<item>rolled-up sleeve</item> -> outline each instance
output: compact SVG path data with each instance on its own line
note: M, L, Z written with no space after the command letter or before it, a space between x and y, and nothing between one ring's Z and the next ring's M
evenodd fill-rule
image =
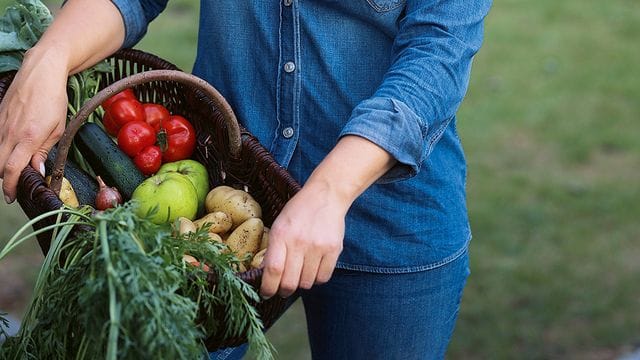
M154 19L165 9L168 0L111 0L113 4L117 7L121 14L125 25L125 38L122 47L127 48L132 47L140 41L145 34L149 23Z
M393 61L381 84L372 97L361 102L354 109L347 124L342 130L341 135L355 135L363 137L382 147L397 160L398 164L382 177L378 182L393 182L417 175L421 165L429 154L454 116L466 92L469 80L472 59L481 46L483 34L483 21L491 5L491 0L431 0L407 0L405 16L401 20L393 45Z

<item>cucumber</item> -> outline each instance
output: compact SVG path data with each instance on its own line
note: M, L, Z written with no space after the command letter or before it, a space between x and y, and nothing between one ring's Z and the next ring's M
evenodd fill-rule
M85 123L78 131L74 139L78 148L88 163L92 168L95 174L100 176L108 186L116 187L120 192L125 201L129 199L136 188L145 178L129 157L123 152L118 147L109 136L101 127L94 123Z
M67 159L64 170L64 176L71 184L80 204L83 205L90 205L95 207L95 198L99 188L97 183L93 177L83 170L76 164L71 159ZM46 174L52 174L54 163L57 152L57 146L54 146L49 152L48 156L45 162L45 168Z

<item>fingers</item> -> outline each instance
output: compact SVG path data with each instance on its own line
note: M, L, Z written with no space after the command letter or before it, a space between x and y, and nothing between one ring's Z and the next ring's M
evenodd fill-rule
M321 262L320 262L317 274L315 281L316 284L322 284L327 283L330 279L336 266L338 257L337 254L335 257L327 256L323 257Z
M31 159L31 166L35 169L39 171L44 178L45 175L45 162L47 158L49 150L56 144L63 134L64 128L60 122L59 124L53 132L40 148L33 155Z
M6 201L11 202L16 198L16 187L21 172L30 162L40 172L48 151L62 135L65 124L65 120L68 101L66 87L68 71L63 59L40 57L26 56L20 70L17 73L0 104L0 178L3 178L3 190Z
M48 150L40 149L32 156L30 164L33 168L40 172L40 173L44 178L45 176L45 162L47 158L48 152Z
M304 262L304 266L302 269L301 274L297 277L299 278L299 282L298 286L303 289L309 289L316 283L316 279L319 274L318 273L322 257L312 255L305 257Z
M328 282L336 265L341 248L333 248L322 245L313 246L301 240L292 240L272 236L264 261L261 295L266 299L276 294L282 297L287 297L293 294L298 288L309 289L315 284L322 284Z
M287 297L292 295L298 288L309 289L315 284L319 284L327 282L330 278L337 260L331 260L332 256L327 256L323 257L311 254L305 257L304 252L287 250L285 247L278 245L268 249L263 263L264 267L261 290L261 294L265 299L277 294L282 297Z
M269 244L265 255L261 289L261 295L265 298L278 294L283 297L291 296L298 288L309 289L315 284L325 283L330 279L342 248L344 236L345 218L346 213L345 208L339 201L328 201L327 197L315 191L306 191L304 187L285 206L274 222L269 233Z
M5 164L3 178L3 190L6 202L10 203L14 201L16 197L18 180L22 171L28 164L31 158L31 150L30 152L28 146L23 143L19 143L13 150Z
M58 141L62 134L64 129L64 122L60 122L51 133L46 134L44 139L28 135L18 139L18 143L10 150L9 154L5 158L4 153L0 154L0 164L4 164L4 168L0 171L0 175L3 179L3 190L6 202L10 203L15 200L17 192L17 186L21 172L30 162L32 166L44 175L44 162L51 147ZM5 152L12 144L8 142L2 144L2 151Z
M286 259L286 246L280 241L274 241L270 239L268 248L265 254L262 280L260 292L263 298L269 298L276 294L282 277Z
M300 275L304 264L305 268L307 265L304 261L303 254L293 252L289 252L287 256L283 273L279 286L278 294L282 297L287 297L293 294L297 290L300 279Z

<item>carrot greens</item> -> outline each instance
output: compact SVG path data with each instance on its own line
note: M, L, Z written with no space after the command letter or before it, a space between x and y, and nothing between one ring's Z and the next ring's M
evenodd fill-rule
M239 260L225 250L224 245L209 242L205 229L185 235L176 235L170 225L157 225L135 215L135 202L102 212L94 212L88 207L77 210L65 208L44 214L39 218L56 217L54 237L37 280L33 298L19 333L0 346L0 359L134 359L155 357L177 359L197 359L206 356L205 339L212 334L222 332L232 336L246 334L250 345L261 360L271 358L273 349L264 335L261 321L253 305L259 299L256 291L236 276L233 268ZM0 253L0 260L16 246L33 236L19 231ZM194 255L213 270L210 274L181 260L184 254ZM212 289L207 279L217 273L217 285Z

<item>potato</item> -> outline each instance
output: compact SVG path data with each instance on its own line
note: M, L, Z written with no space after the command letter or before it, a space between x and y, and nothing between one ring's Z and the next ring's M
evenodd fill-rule
M264 227L262 220L258 218L249 218L235 229L226 240L226 242L231 251L240 259L243 259L248 253L252 258L259 248Z
M227 186L219 186L210 191L205 201L205 206L208 212L212 212L221 211L231 216L233 228L237 227L249 218L260 218L263 214L260 206L250 194L242 190L236 190Z
M263 262L266 251L266 247L265 249L260 250L253 258L250 265L252 269L253 268L256 269L261 267Z
M63 177L59 195L60 200L66 205L76 208L79 207L79 202L70 182L69 182L67 178ZM49 186L51 181L51 176L47 176L45 179L47 186Z
M232 264L232 269L239 273L246 272L247 270L246 266L243 263L239 262L241 263L236 263Z
M219 234L230 230L233 224L231 218L226 212L217 211L208 214L198 220L194 221L194 225L198 228L202 227L209 222L210 226L208 230L211 233L215 233Z
M205 272L209 272L210 268L205 264L203 264L194 257L190 255L186 254L184 254L182 260L187 263L195 267L202 267L202 268Z
M223 243L223 241L222 237L218 234L209 232L208 235L209 241L213 243L217 242L218 243Z
M258 250L262 250L267 248L269 240L269 233L270 229L269 228L265 226L263 232L260 245Z
M214 188L210 190L205 199L205 207L208 213L214 212L213 204L218 204L222 202L226 197L229 193L235 191L235 189L228 186L222 185Z
M197 229L195 224L190 220L188 218L182 217L177 218L178 224L178 231L180 235L182 235L191 232L196 232Z

